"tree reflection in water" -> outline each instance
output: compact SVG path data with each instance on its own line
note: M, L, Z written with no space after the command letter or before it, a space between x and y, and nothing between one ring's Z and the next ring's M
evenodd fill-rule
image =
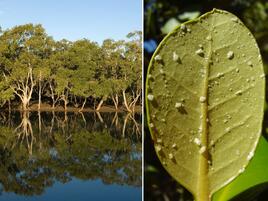
M12 192L23 195L35 195L42 194L47 187L51 186L57 181L64 183L68 182L73 178L84 180L91 180L100 179L107 184L114 184L134 186L141 186L141 115L132 116L124 113L70 113L66 114L58 112L41 112L31 113L27 112L21 113L15 112L10 114L0 114L1 123L0 128L0 180L3 192Z

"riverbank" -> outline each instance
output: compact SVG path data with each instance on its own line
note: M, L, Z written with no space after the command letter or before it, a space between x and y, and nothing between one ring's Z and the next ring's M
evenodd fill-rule
M118 109L117 109L113 106L105 105L100 108L101 109L97 111L96 109L90 108L84 108L83 110L79 110L82 108L72 107L67 107L66 111L63 106L55 106L55 108L52 108L51 105L47 104L41 104L40 110L38 109L38 105L36 104L32 104L27 111L41 111L62 112L129 112L123 107L118 107ZM11 106L11 110L14 111L23 111L20 106ZM135 112L141 113L142 111L142 106L136 106L135 108ZM5 108L1 110L8 111L8 108Z

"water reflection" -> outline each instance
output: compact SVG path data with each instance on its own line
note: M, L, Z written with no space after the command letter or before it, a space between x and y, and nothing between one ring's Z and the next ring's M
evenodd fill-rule
M114 184L141 187L141 117L138 113L133 116L123 113L83 113L37 112L31 113L27 112L21 113L16 112L12 113L0 113L0 170L1 192L13 192L20 195L39 195L43 194L46 188L57 182L67 183L73 179L88 180L100 180L106 184Z

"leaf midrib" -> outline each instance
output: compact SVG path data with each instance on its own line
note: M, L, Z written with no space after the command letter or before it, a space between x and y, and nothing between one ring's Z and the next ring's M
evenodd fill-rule
M211 38L208 42L208 51L206 59L205 57L204 74L204 78L203 89L201 95L201 96L205 97L205 101L201 104L201 112L202 116L201 121L201 134L200 138L201 142L201 145L206 147L206 149L204 153L200 154L199 165L198 190L197 201L205 201L210 200L209 182L208 175L209 168L208 163L209 158L208 139L208 123L209 119L208 114L208 98L209 100L208 93L209 73L211 61L212 53L212 41L211 31L210 29L209 37Z

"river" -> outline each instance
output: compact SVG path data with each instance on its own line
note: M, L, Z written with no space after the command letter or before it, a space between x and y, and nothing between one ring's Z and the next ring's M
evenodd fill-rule
M122 201L126 200L131 201L137 201L141 200L141 186L142 174L141 161L142 155L141 118L140 114L131 115L127 113L75 113L53 112L2 112L0 115L0 200L17 201L48 201L46 200L55 201L102 201L111 200Z

